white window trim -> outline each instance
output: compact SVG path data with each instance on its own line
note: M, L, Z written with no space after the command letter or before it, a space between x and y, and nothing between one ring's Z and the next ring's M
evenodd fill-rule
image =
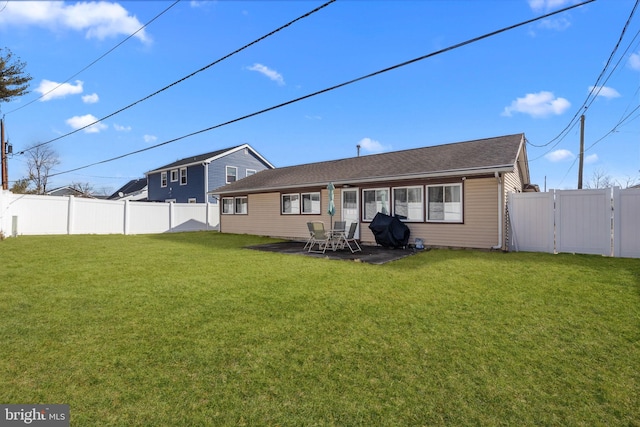
M287 193L285 194L281 194L281 214L284 215L299 215L300 213L300 206L301 198L299 193ZM284 209L284 197L287 196L297 196L298 203L297 210L292 208L292 212L285 212Z
M257 173L258 172L254 169L247 169L245 175L247 177Z
M395 190L399 190L406 189L404 190L415 189L419 189L421 192L422 199L420 203L421 207L421 214L419 218L408 218L404 219L398 218L404 222L425 222L425 190L424 186L418 185L414 185L412 186L408 186L392 187L391 191L393 214L394 216L398 213L394 210L396 209Z
M168 183L167 176L167 172L165 171L163 172L161 172L161 188L166 188L167 186L167 181Z
M197 203L197 199L195 198L188 198L188 203Z
M426 222L431 223L446 223L459 224L464 223L464 200L463 187L462 183L449 183L445 184L427 185L425 192L425 204L426 202L425 218ZM429 219L429 189L435 187L460 187L460 219L450 220L445 219L439 220Z
M165 203L176 203L176 199L165 199Z
M379 188L367 188L362 190L361 199L362 218L363 222L371 222L374 218L366 218L366 201L365 192L374 191L380 191L387 190L386 211L387 209L386 215L391 215L391 188L387 187L381 187ZM380 210L376 212L381 212Z
M238 180L238 167L232 166L226 166L225 169L225 182L228 184L234 182ZM229 175L229 170L231 169L235 170L235 181L229 181L228 178L230 174Z
M179 178L178 169L174 169L170 171L170 181L173 182L177 182Z
M187 185L188 181L187 180L187 168L185 167L181 168L180 169L180 185ZM183 173L184 171L184 175Z
M300 209L300 213L304 215L316 215L321 214L322 210L321 203L321 193L319 192L305 192L307 193L302 193L301 192L299 201ZM304 209L304 205L303 200L305 195L317 195L318 197L318 211L316 212L313 211L309 212L305 212Z
M239 215L248 215L248 196L239 196L234 198L234 204L233 206L234 210L234 214ZM237 204L237 200L239 199L245 199L246 201L246 212L239 212L236 210Z
M226 215L233 215L235 210L235 201L233 197L223 197L222 200L222 205L220 211L221 214ZM225 212L225 201L231 201L231 211L229 212Z

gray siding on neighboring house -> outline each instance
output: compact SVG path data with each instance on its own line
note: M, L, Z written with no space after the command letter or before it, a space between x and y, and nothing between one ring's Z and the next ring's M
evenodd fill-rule
M274 168L271 164L247 144L214 151L181 159L146 173L148 180L148 201L163 202L169 200L174 200L179 203L187 203L191 199L199 203L217 203L217 198L207 194L212 189L226 185L226 166L236 166L238 180L245 177L248 169L258 171ZM181 184L180 172L182 168L187 168L187 184ZM167 173L167 185L163 188L161 183L163 171ZM171 182L171 171L177 171L178 180Z
M210 190L226 185L226 166L237 167L237 180L247 177L247 170L254 170L257 172L270 168L249 149L244 149L231 153L213 161L209 165L209 172L208 181ZM214 198L213 195L209 195L209 202L216 203L217 199Z

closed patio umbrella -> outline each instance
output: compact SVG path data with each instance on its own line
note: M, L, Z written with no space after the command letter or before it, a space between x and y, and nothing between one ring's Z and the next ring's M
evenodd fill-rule
M335 210L334 193L335 188L334 183L330 182L327 187L329 194L329 203L327 212L332 218L335 213Z

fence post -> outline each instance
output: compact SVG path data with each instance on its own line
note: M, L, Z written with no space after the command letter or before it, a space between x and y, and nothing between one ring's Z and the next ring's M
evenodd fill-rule
M169 205L169 232L172 232L174 228L174 215L175 217L174 211L174 207L175 203L174 202L170 202Z
M5 216L5 207L4 209L6 193L9 193L4 190L0 190L0 235L4 235L6 237L8 234L3 230L7 229L6 225Z
M621 256L621 214L622 212L620 208L621 198L620 191L620 187L613 187L612 203L613 227L612 232L612 236L613 256L617 257Z
M123 229L123 234L128 236L129 232L129 221L130 213L129 208L130 210L130 204L128 199L124 201L124 208Z
M74 208L75 210L74 203L74 197L73 195L69 195L68 205L67 220L67 234L70 235L73 233L74 217Z

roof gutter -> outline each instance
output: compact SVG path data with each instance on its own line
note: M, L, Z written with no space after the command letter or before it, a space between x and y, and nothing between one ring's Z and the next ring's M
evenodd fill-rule
M512 163L507 165L501 165L484 168L460 169L456 170L432 172L433 173L399 175L380 177L376 177L349 179L342 179L331 180L335 186L348 185L355 186L360 184L395 181L407 179L448 178L446 177L461 176L480 175L490 173L498 174L505 172L512 172L514 167ZM276 191L311 186L327 186L328 182L312 182L275 186L254 188L234 189L223 191L213 190L208 193L215 194L231 194Z

